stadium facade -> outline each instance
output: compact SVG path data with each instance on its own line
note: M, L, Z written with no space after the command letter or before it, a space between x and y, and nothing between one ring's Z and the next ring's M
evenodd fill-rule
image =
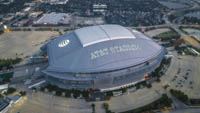
M144 75L150 73L156 69L160 64L163 57L165 53L165 49L161 46L156 43L150 38L143 34L135 30L130 30L126 28L119 25L99 25L97 26L92 26L79 29L73 31L67 34L65 34L54 40L50 42L47 46L48 63L49 63L48 67L43 71L45 73L47 81L52 84L56 85L62 88L70 89L72 88L79 89L83 89L96 88L102 91L106 91L113 90L132 85L144 79Z

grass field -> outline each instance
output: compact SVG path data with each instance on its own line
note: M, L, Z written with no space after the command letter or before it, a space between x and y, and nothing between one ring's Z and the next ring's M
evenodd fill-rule
M158 35L153 38L157 39L166 40L179 39L180 37L180 36L177 32L173 31L167 31L169 32L165 32Z

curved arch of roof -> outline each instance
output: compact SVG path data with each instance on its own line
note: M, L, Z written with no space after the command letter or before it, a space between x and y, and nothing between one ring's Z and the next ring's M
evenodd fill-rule
M128 37L122 36L124 37L113 37L106 39L99 40L88 43L82 45L83 47L87 47L87 46L91 45L102 42L112 40L125 39L134 39L134 37L130 37L126 36Z
M133 32L128 29L125 28L121 26L115 25L112 26L116 28L117 29L121 29L122 31L129 32L129 35L113 36L112 36L108 33L113 33L115 35L119 35L113 31L110 31L106 30L106 26L104 25L100 25L98 26L94 26L94 27L95 28L91 29L92 27L88 27L86 31L86 28L81 30L80 29L75 31L74 33L79 40L81 44L83 47L87 47L87 46L102 42L111 40L126 39L135 39L136 37ZM103 35L101 36L96 36L96 40L92 35L94 34L90 31L88 30L93 30L97 32L100 32L98 33ZM88 36L87 33L90 35L92 36ZM85 29L85 33L84 31ZM83 36L84 35L86 36Z

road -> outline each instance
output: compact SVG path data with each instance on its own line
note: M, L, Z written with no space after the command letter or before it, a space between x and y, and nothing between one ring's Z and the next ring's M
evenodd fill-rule
M200 48L200 44L195 40L193 39L178 28L181 26L186 26L190 27L195 26L199 26L200 28L200 25L189 25L179 24L171 23L168 18L170 16L168 15L174 14L181 11L190 10L195 9L199 7L199 4L198 4L193 1L191 1L193 5L194 6L185 9L173 10L169 12L163 16L163 20L165 21L165 24L152 26L148 26L132 27L128 27L132 29L142 28L146 28L144 29L155 27L159 28L162 27L169 27L173 29L182 36L180 37L182 38L189 44L194 46L198 48ZM29 30L34 31L38 29L48 29L46 30L50 29L50 30L54 29L58 29L59 31L63 31L60 33L63 33L65 29L66 30L77 29L78 27L61 26L51 27L35 27L31 26L27 27L12 27L11 25L19 20L33 11L33 10L41 5L41 3L37 3L35 6L31 7L31 9L27 12L25 12L25 15L17 18L9 23L7 26L12 30L17 29L31 29Z
M176 108L174 109L185 109L189 107L183 103L175 97L172 95L169 97L172 99L173 103Z
M17 29L23 29L21 30L25 29L29 29L33 31L40 29L51 29L49 30L56 29L63 30L68 29L72 29L70 30L75 29L77 29L81 27L76 27L62 26L54 26L50 27L40 26L36 27L32 26L27 26L29 27L10 27L11 30L14 29L12 30ZM167 24L158 25L150 26L146 26L132 27L126 27L129 28L134 29L141 28L145 28L146 29L155 27L153 28L171 27L172 25L176 25L177 27L177 28L181 26L188 27L200 27L200 25L192 24L194 25L190 24L192 25L182 24L173 24L169 23Z
M184 9L177 10L173 10L169 12L165 15L164 14L163 19L167 25L168 26L172 28L174 30L179 34L180 34L182 39L184 39L187 43L192 45L198 48L200 48L200 44L195 40L193 39L178 28L181 26L188 27L193 27L191 26L196 27L198 27L196 26L200 27L200 25L185 25L175 24L174 22L170 22L169 19L169 15L174 14L176 14L178 12L183 11L196 9L200 7L199 4L198 4L193 1L191 1L193 5L192 7Z
M163 112L156 112L159 113L200 113L200 108L190 108L186 109L181 109L171 110Z
M38 94L29 95L28 93L28 99L22 106L18 107L14 107L10 110L13 112L21 111L21 113L25 113L27 112L31 113L40 112L45 112L54 113L59 111L61 113L65 113L66 111L72 113L78 113L85 112L83 113L91 112L91 109L90 104L82 100L67 99L65 98L55 97L51 95L47 95L42 93L36 93ZM145 88L137 91L130 94L120 96L111 98L110 102L109 100L109 105L111 110L117 112L125 111L143 106L154 101L158 99L164 91L162 88L162 83L154 83L152 88L150 89ZM181 26L197 26L195 25L182 25L172 24L168 19L167 15L163 17L166 23L167 24L152 26L130 27L134 29L139 28L164 27L170 27L176 31L180 34L182 38L188 37L188 35L187 35L178 28ZM184 108L189 108L172 96L171 97L173 100L174 105L176 106L177 110L169 111L169 113L200 113L200 109L196 109L192 108L186 109ZM57 29L61 30L66 29L72 29L68 27L60 26L62 27L9 27L12 29L28 29L35 30L40 28L45 29ZM96 102L97 106L97 113L101 113L103 112L103 108L101 107L102 103L103 102ZM17 21L23 17L19 17L7 25L9 26ZM33 11L34 9L40 5L40 4L37 5L33 7L32 7L30 11L26 13L26 15ZM137 97L138 98L133 98L133 97Z

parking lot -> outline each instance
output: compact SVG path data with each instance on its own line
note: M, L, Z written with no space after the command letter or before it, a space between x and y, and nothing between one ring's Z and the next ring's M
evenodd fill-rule
M122 95L123 96L112 97L110 101L109 102L110 107L111 111L117 112L121 112L130 110L135 109L139 107L141 107L145 105L149 104L154 101L160 98L163 92L159 91L155 91L157 90L161 90L160 87L155 86L150 89L146 88L141 89L131 93Z
M160 97L163 92L162 86L167 84L170 86L169 89L174 89L181 90L187 94L191 98L200 98L200 57L186 56L173 56L170 66L166 73L161 79L161 83L153 83L151 89L145 88L141 89L131 93L120 96L114 97L108 102L111 110L116 112L129 110L143 106L152 102L156 100ZM16 105L10 109L8 113L14 113L18 112L23 113L91 113L92 109L90 105L92 103L88 103L81 99L73 99L53 96L52 94L46 94L38 92L39 93L28 93L27 97L24 99L23 103ZM45 43L45 41L54 36L58 36L58 32L51 32L47 31L43 32L38 32L13 32L0 35L0 54L0 58L5 58L10 57L8 58L16 57L16 52L22 57L32 55L38 51L41 46ZM26 73L26 69L30 67L17 68L15 71L19 71L19 75L22 75L22 73ZM97 101L96 105L100 104L99 105L100 110L97 109L97 111L105 111L102 107L102 102L98 103ZM37 66L31 66L33 71ZM11 45L7 44L11 43Z
M158 83L156 82L152 84L152 88L144 88L131 93L122 95L123 96L112 97L110 101L108 101L110 108L111 111L120 112L129 110L143 106L156 100L164 93L166 93L162 86L169 84L170 87L167 89L175 89L184 91L190 98L200 98L200 79L199 75L200 71L199 67L200 63L200 57L184 56L173 56L171 64L165 75L161 78L161 82ZM15 106L10 109L8 113L15 113L19 111L20 111L20 113L55 113L68 113L66 112L73 113L90 113L92 112L91 103L88 103L84 100L80 99L76 99L66 98L54 96L51 94L46 94L38 92L39 93L30 93L29 91L26 101L24 101L24 103L19 106ZM98 113L105 110L102 107L103 102L95 102L97 109L96 108L97 113Z
M19 32L12 31L14 32L5 33L1 35L0 36L0 58L10 58L21 57L21 58L25 57L30 56L37 53L42 45L49 39L53 37L58 36L58 32L46 31L17 31Z
M36 93L28 94L25 100L21 104L17 104L13 107L9 109L8 113L18 113L16 112L25 113L91 113L92 111L91 105L90 104L85 102L85 100L79 99L73 99L61 97L57 97L49 94L39 93L40 92Z
M168 70L166 74L167 75L162 78L163 84L163 85L168 84L172 90L173 89L181 90L184 92L191 98L200 98L200 74L199 76L200 70L200 57L186 56L177 56L179 57L175 57L172 59L172 63Z

